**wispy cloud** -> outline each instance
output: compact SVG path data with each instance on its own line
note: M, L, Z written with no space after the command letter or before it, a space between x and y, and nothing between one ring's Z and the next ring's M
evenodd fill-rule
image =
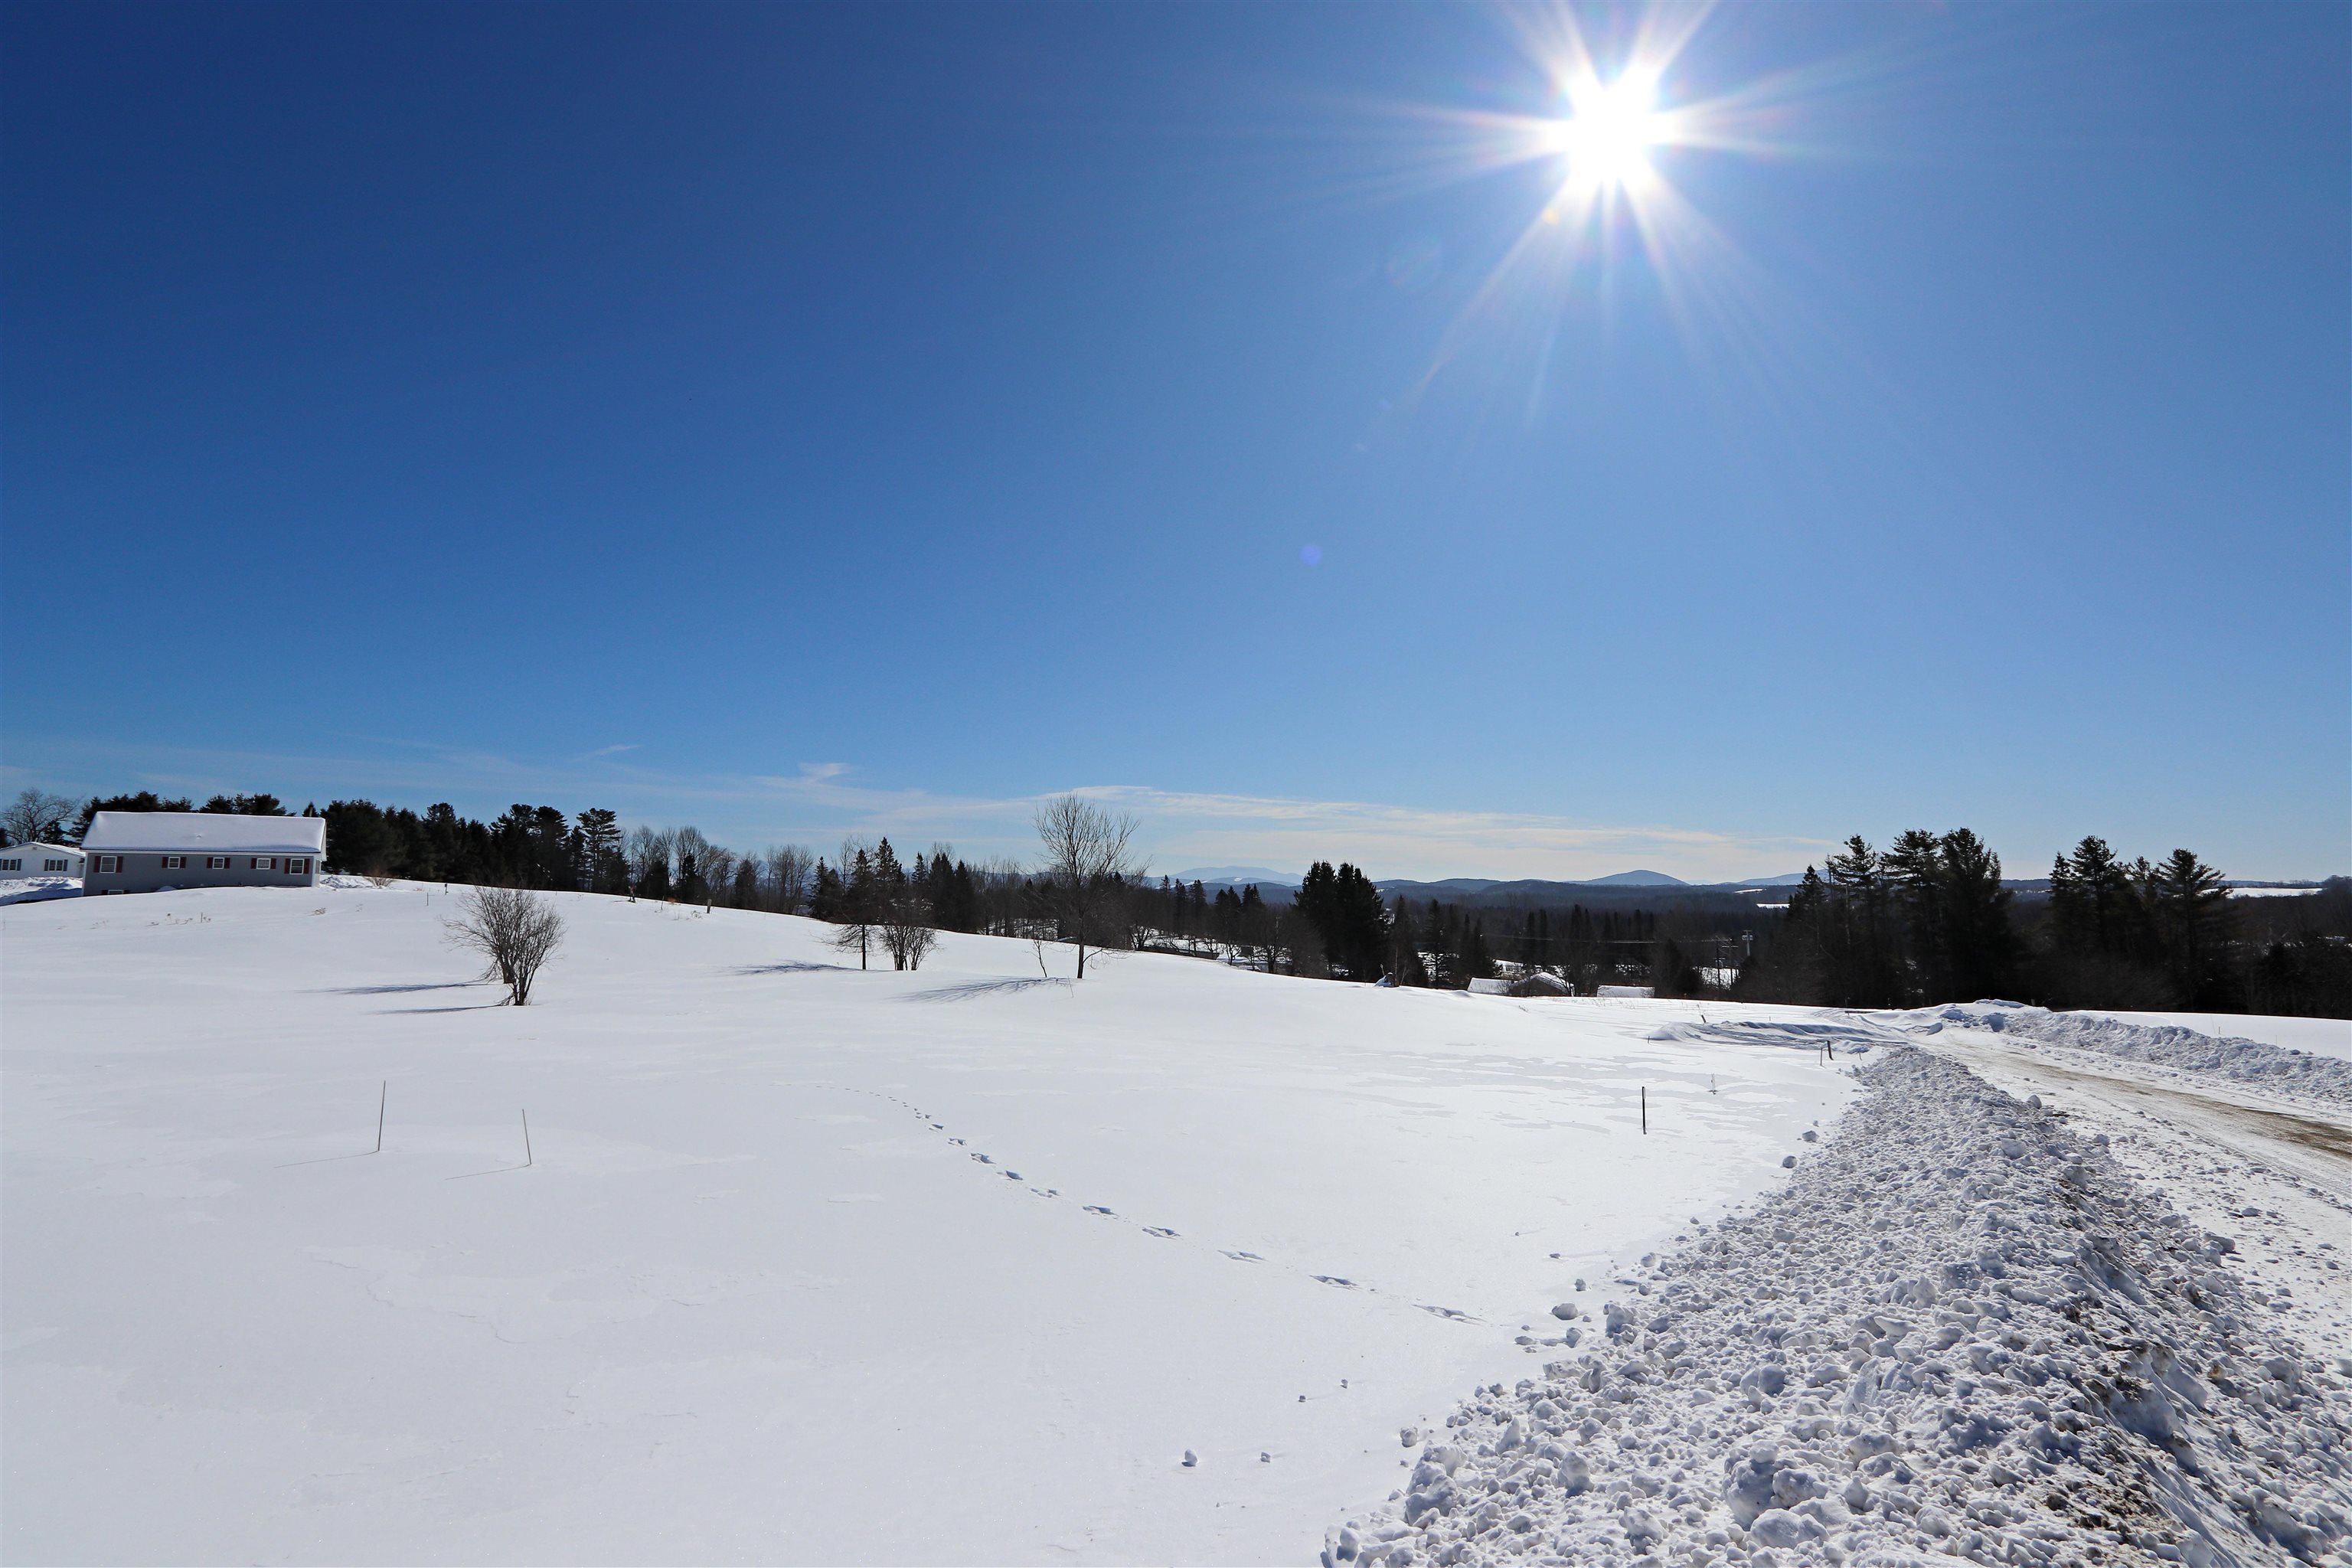
M992 797L873 785L844 762L799 763L793 773L687 775L624 760L639 747L614 745L551 763L428 742L374 741L329 754L128 746L107 742L13 742L6 779L76 794L168 785L182 794L268 789L296 804L363 795L415 807L446 799L467 813L495 814L515 801L616 808L629 821L696 825L718 840L746 847L794 840L827 847L845 834L885 835L917 847L945 839L975 858L1027 857L1034 847L1029 824L1042 795ZM1674 824L1608 824L1554 815L1436 809L1371 802L1171 790L1143 784L1076 784L1076 792L1139 818L1142 843L1157 869L1234 862L1297 867L1315 859L1352 860L1380 876L1585 877L1643 867L1699 881L1781 872L1819 858L1824 841L1795 836L1752 836Z

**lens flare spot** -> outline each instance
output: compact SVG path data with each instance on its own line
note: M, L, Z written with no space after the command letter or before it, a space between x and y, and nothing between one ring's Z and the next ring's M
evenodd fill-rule
M1398 241L1389 252L1383 271L1391 286L1405 293L1417 293L1437 280L1444 265L1444 243L1433 235L1416 234Z

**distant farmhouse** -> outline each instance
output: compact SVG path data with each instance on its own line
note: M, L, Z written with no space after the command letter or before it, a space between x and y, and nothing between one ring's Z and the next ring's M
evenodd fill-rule
M72 847L37 841L10 846L0 851L0 880L14 880L43 877L79 877L83 873L83 851Z
M97 812L82 840L84 896L225 886L310 887L316 884L325 843L325 821L320 817L243 816L210 813Z

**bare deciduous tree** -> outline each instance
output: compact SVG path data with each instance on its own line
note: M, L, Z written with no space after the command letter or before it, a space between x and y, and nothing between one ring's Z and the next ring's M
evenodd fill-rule
M444 923L450 944L481 952L489 961L487 974L494 972L508 987L509 1004L526 1006L538 972L562 939L564 925L552 902L524 889L478 886L460 896L458 917Z
M0 831L5 833L7 845L21 845L37 842L60 842L66 831L66 824L75 817L79 805L68 798L27 787L0 811Z
M1039 805L1034 819L1043 849L1041 871L1051 884L1049 895L1066 939L1075 941L1077 949L1076 977L1083 980L1088 943L1100 947L1103 932L1123 905L1129 882L1143 870L1130 846L1139 826L1131 816L1108 813L1078 795L1069 794Z
M721 847L706 842L698 863L706 913L711 908L717 898L729 896L734 870L734 857L732 852Z
M672 835L640 824L630 831L626 842L625 858L632 893L667 890L672 848Z
M812 852L800 845L772 847L767 856L767 894L777 912L788 915L799 914L806 903L815 862Z

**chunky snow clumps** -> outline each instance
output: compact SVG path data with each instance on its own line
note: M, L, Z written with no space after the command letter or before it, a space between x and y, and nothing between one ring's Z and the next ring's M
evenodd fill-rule
M1945 1059L1904 1047L1857 1071L1870 1089L1780 1194L1696 1237L1678 1254L1615 1281L1580 1354L1546 1364L1544 1377L1484 1389L1425 1445L1386 1508L1327 1534L1326 1567L1528 1561L1664 1568L1906 1564L1951 1555L1984 1564L2352 1563L2352 1396L2342 1375L2300 1355L2230 1269L2231 1241L2196 1229L2036 1102L2016 1102Z
M2221 1038L2179 1026L2138 1024L2088 1015L2062 1013L2011 1003L1980 1003L1930 1008L1897 1016L1923 1033L1933 1033L1947 1025L1997 1033L2026 1043L2054 1045L2103 1053L2189 1073L2218 1076L2252 1086L2305 1095L2329 1102L2352 1106L2352 1062L2242 1038Z

